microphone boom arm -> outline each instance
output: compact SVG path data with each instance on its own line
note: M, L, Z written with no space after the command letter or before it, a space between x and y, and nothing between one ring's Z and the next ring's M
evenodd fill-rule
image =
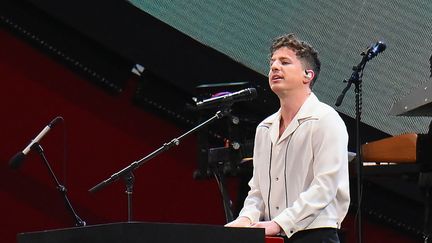
M343 90L340 95L337 99L335 105L339 107L341 104L347 91L348 91L353 83L357 86L358 85L360 84L362 80L361 79L362 73L366 64L368 60L368 54L362 53L363 58L362 59L360 63L352 68L353 72L348 80L344 79L346 80L342 81L347 83L347 85Z
M341 104L347 91L348 91L352 84L353 82L356 86L356 88L360 85L362 81L361 79L363 71L365 67L366 63L375 57L386 49L386 45L383 41L379 41L375 44L370 46L366 51L361 53L363 57L360 63L352 68L353 72L350 77L348 81L344 80L343 82L347 82L347 85L343 90L340 95L337 99L335 105L339 107Z
M178 146L180 144L180 140L190 134L212 122L225 116L229 112L220 110L214 116L195 127L178 137L173 139L169 142L164 144L160 147L151 153L137 161L132 162L130 165L113 174L107 179L101 182L95 186L90 189L89 188L89 192L94 192L98 191L123 176L131 172L132 172L146 162L174 146Z
M128 196L128 222L132 221L132 215L131 210L132 206L131 204L132 200L131 200L133 184L133 176L132 172L138 168L146 162L174 146L179 146L181 139L209 124L212 122L225 116L230 112L229 106L221 110L216 112L214 116L195 127L178 137L173 139L169 142L164 144L160 147L151 153L139 160L133 162L128 166L113 174L110 177L96 185L90 189L88 191L93 193L100 190L113 182L118 180L121 176L125 179L127 188L126 192Z

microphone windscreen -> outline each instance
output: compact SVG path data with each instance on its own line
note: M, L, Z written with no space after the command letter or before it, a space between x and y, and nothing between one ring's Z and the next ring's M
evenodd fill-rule
M25 157L24 153L20 152L19 152L11 158L9 162L9 166L13 169L18 169L22 163Z

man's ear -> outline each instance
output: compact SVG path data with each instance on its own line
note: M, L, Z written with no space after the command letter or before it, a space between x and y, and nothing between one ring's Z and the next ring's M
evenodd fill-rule
M311 69L307 69L309 70L305 70L305 77L308 78L309 81L313 80L313 79L315 76L315 74L313 70Z

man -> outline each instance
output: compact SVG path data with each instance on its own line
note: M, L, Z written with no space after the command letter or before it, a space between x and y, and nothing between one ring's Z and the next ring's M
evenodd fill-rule
M249 184L250 190L238 218L225 226L230 227L253 227L264 228L267 236L280 234L286 237L288 242L305 242L309 243L320 242L339 242L337 231L348 210L349 200L348 158L347 151L348 136L344 122L333 108L319 101L311 91L320 71L320 63L317 52L308 43L298 40L292 33L275 39L272 45L269 75L269 84L271 89L280 99L280 110L259 124L256 131L253 160L254 168L253 176Z

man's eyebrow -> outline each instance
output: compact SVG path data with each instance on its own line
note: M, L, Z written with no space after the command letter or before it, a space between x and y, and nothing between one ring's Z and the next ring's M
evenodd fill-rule
M282 56L284 57L280 57L280 59L285 60L292 60L290 59L292 58L288 57Z
M277 59L284 60L290 60L291 62L291 59L292 58L283 56L278 58L272 58L274 57L270 58L270 61L273 61Z

